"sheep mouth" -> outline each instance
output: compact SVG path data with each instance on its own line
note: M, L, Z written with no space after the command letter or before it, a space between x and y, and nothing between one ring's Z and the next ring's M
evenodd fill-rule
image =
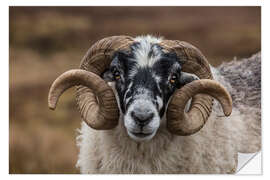
M135 136L141 138L149 136L153 134L154 133L148 133L138 132L140 133L130 132Z
M128 131L128 135L131 136L129 137L138 142L147 141L151 140L155 135L156 133L156 131L150 132L152 133L137 132Z

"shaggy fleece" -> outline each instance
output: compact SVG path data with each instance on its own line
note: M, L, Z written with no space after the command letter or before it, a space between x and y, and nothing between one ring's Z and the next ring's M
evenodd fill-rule
M261 113L260 109L261 97L261 68L260 52L250 58L223 64L216 68L212 68L214 78L226 87L232 95L233 101L233 111L230 117L224 117L220 105L215 101L213 111L206 124L198 133L190 136L179 136L173 135L166 130L166 118L163 118L161 125L155 137L151 141L138 143L129 138L122 121L122 115L119 119L119 124L114 130L98 131L90 128L83 122L77 138L77 143L80 150L77 165L80 169L81 173L144 173L210 173L234 173L237 166L237 152L249 153L258 151L261 147Z

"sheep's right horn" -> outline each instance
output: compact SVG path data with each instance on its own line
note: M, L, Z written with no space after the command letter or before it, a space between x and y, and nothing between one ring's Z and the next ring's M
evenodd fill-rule
M82 84L76 87L76 99L78 108L81 115L84 121L90 126L95 129L100 130L112 129L118 124L119 114L118 106L117 106L115 97L110 95L113 89L106 91L108 94L104 93L100 94L95 93L92 88L82 85ZM134 42L132 37L126 36L111 36L98 41L94 44L91 47L83 58L81 62L80 69L94 73L100 79L105 83L107 83L101 79L102 74L105 70L109 68L111 62L114 55L116 51L129 51L130 45ZM94 117L90 115L93 113L88 107L90 107L98 101L100 105L101 104L100 100L102 95L104 98L108 100L103 102L105 108L100 108L100 112L102 112L104 117L100 117L102 122L98 122L98 126L96 125L94 126L88 123L94 121Z
M50 109L55 109L58 100L62 93L70 87L78 85L82 85L87 87L92 90L95 95L92 99L87 100L92 102L84 104L83 108L86 109L82 117L87 124L91 127L95 129L110 129L118 124L116 120L115 122L115 117L118 117L118 109L116 100L113 92L110 86L107 85L104 80L95 74L87 71L77 69L79 70L70 70L64 73L57 78L52 85L49 92L48 100L48 104Z
M128 51L131 44L134 42L132 37L126 36L111 36L98 41L90 47L86 54L81 61L80 70L72 70L65 73L56 79L54 83L51 88L49 95L49 107L53 109L55 108L58 99L63 92L68 88L76 85L76 99L78 108L82 118L89 126L95 129L100 130L105 130L114 128L118 123L119 116L119 112L116 100L112 89L101 77L102 73L108 68L116 51Z

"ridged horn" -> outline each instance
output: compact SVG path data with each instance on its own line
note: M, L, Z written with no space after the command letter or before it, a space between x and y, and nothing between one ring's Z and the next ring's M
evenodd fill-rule
M167 127L169 131L175 134L184 136L191 135L199 131L204 125L207 121L211 113L213 104L213 97L217 99L221 104L223 108L225 115L229 116L232 108L231 98L229 94L225 88L220 84L212 80L213 78L208 61L197 48L188 43L180 41L163 40L160 44L165 52L175 52L177 55L182 65L182 71L194 74L200 78L200 80L197 80L186 85L174 93L168 106L167 113ZM185 112L185 108L186 104L191 97L192 99L191 106L188 113Z
M192 97L197 94L207 94L213 97L219 101L222 106L223 111L226 116L230 116L232 109L232 101L230 96L224 87L216 81L207 79L203 79L201 80L196 80L188 84L187 84L178 91L174 95L168 107L169 111L168 117L169 121L167 122L169 131L175 134L184 135L189 135L199 131L203 126L209 116L207 106L204 106L205 101L202 102L188 112L185 112L185 107L188 101Z
M114 36L105 38L95 43L88 51L81 61L80 70L72 70L68 71L57 78L53 84L49 93L49 105L53 110L55 107L58 99L63 92L67 89L73 86L77 86L76 91L76 97L77 105L81 115L82 119L91 127L98 130L105 130L114 128L118 124L119 112L116 99L112 90L107 84L101 77L102 73L108 68L112 60L114 53L119 50L129 50L129 45L133 42L133 38L128 36Z
M78 85L82 85L87 87L95 93L95 97L91 100L93 101L83 108L87 108L86 113L82 117L88 117L84 119L87 124L93 128L98 129L107 129L115 126L118 122L111 118L118 115L117 106L113 91L112 91L111 87L106 84L102 78L91 72L86 71L84 70L76 69L74 70L70 70L64 73L57 78L52 85L49 94L48 100L49 104L49 108L55 109L58 100L62 93L69 88Z

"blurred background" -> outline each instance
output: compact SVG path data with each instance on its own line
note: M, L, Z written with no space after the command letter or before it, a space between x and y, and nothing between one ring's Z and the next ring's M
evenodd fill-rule
M199 48L214 67L223 62L251 56L261 50L261 7L9 7L9 14L9 123L9 173L80 173L75 167L78 151L75 140L77 133L76 129L80 128L80 116L76 109L74 94L74 89L70 89L61 97L60 102L56 111L50 111L47 106L47 98L49 87L56 77L67 70L78 67L81 59L92 44L102 38L113 35L127 35L134 36L148 34L163 36L168 39L175 39L187 41Z

